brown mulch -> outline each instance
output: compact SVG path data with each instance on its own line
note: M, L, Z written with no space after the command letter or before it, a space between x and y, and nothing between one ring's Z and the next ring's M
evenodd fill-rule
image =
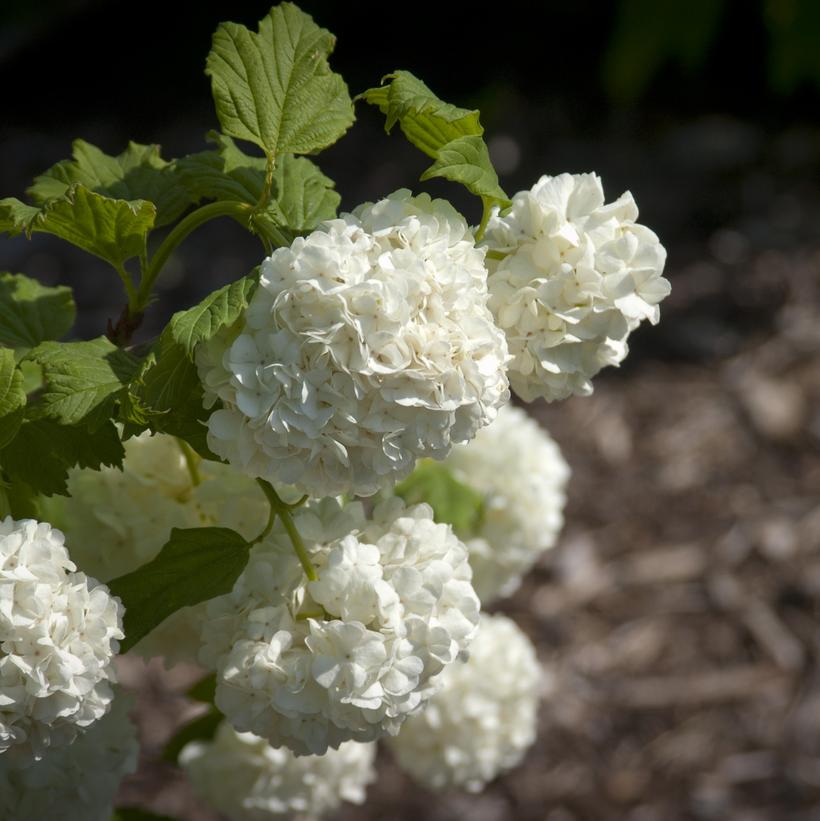
M647 359L600 377L593 397L532 409L557 439L573 469L566 526L560 542L502 610L512 615L536 643L544 672L539 738L524 762L479 796L428 794L398 772L385 751L366 806L345 808L338 817L344 821L386 819L444 821L538 821L722 819L745 821L820 819L820 630L820 254L803 253L777 259L784 296L766 327L746 335L742 345L728 358L672 363ZM215 819L193 801L179 773L155 760L157 750L189 705L178 695L197 673L178 669L169 679L154 662L148 670L126 660L122 679L138 689L145 755L142 770L124 785L120 798L187 819ZM685 312L686 287L669 310Z

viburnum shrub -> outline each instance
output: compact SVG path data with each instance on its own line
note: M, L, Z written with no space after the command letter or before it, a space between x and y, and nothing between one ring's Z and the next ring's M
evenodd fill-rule
M335 40L293 4L275 6L254 31L230 22L218 27L207 63L220 131L209 132L207 150L168 161L156 146L131 143L116 157L77 139L72 156L37 176L23 200L0 199L0 231L12 236L48 232L106 260L123 282L128 305L95 339L64 342L76 319L70 288L45 286L19 273L0 273L0 777L4 818L56 817L71 803L84 819L107 819L119 778L134 769L136 750L126 695L117 695L114 656L129 651L202 665L203 679L189 694L207 710L171 739L165 754L185 767L202 797L236 820L327 810L344 799L360 801L373 776L373 742L388 735L398 763L428 787L477 789L519 761L534 738L540 674L533 646L505 617L480 616L480 606L512 593L561 528L568 468L552 438L509 399L550 401L589 393L597 371L624 360L629 335L644 319L654 323L670 285L662 276L665 251L627 193L609 204L595 174L547 175L509 199L492 166L478 112L445 103L408 71L396 71L355 99L377 109L432 161L421 181L439 177L464 186L481 201L481 221L474 228L448 201L401 189L339 214L340 196L311 157L341 138L354 121L354 100L327 62ZM157 339L132 343L171 253L198 227L221 216L235 220L261 242L259 267L173 316Z

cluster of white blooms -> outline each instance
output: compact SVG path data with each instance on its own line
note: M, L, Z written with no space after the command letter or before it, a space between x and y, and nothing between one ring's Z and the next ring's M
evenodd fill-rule
M397 736L388 740L400 765L421 783L433 789L456 787L479 792L490 780L519 763L535 738L540 674L534 648L529 640L513 621L503 616L482 614L479 632L472 645L468 661L451 665L438 677L439 690L430 700L424 710L408 719Z
M436 524L427 504L408 508L396 497L378 505L368 521L359 502L343 508L331 498L299 511L294 520L318 573L318 580L307 582L284 531L278 528L252 552L249 563L230 594L209 601L200 662L217 670L216 704L239 731L251 731L278 746L286 746L298 754L319 754L348 740L371 741L386 733L395 733L407 715L416 710L432 692L431 678L462 655L477 629L479 602L471 585L467 551L448 525Z
M321 756L295 756L290 750L273 748L266 741L250 733L238 733L226 722L222 722L212 742L197 742L187 745L180 754L180 762L187 773L197 794L207 803L233 821L265 821L270 818L302 813L317 816L335 809L344 801L360 804L364 802L366 786L376 779L373 766L376 744L347 742Z
M662 277L666 254L656 235L648 228L635 222L639 213L630 192L611 203L605 205L602 184L597 174L562 174L556 177L543 176L530 190L516 193L510 211L503 216L496 212L489 221L484 242L492 252L488 258L490 307L500 328L505 332L512 360L508 373L512 389L526 402L542 396L549 400L563 399L573 394L587 395L592 391L590 380L605 366L621 363L628 351L626 339L644 318L655 324L659 318L658 303L671 291L668 281ZM507 255L500 261L494 258L498 253Z
M484 249L478 249L463 217L447 202L401 190L374 204L369 202L278 250L261 265L260 283L240 323L197 350L200 375L207 389L225 405L209 417L209 447L236 467L272 482L291 484L318 498L347 492L367 496L407 476L420 456L443 457L455 443L470 440L479 428L490 422L509 395L505 367L508 357L505 339L489 312Z
M24 758L40 758L46 749L70 744L79 728L86 728L105 714L112 700L113 658L123 637L121 606L104 585L76 570L65 547L63 534L48 524L29 519L17 521L8 516L0 522L0 755L12 752Z
M470 553L474 587L484 606L499 597L512 594L543 551L552 547L563 524L563 509L566 501L565 487L569 477L569 468L550 435L522 410L508 404L503 408L494 422L479 432L473 442L455 447L445 463L457 479L484 495L481 521L476 533L462 535Z
M197 481L193 478L181 446L173 436L146 433L126 441L123 469L107 468L100 470L74 469L69 472L68 488L71 498L55 497L45 501L44 509L50 521L59 523L69 542L71 557L82 570L105 582L134 570L154 558L168 539L172 528L219 526L232 528L250 540L263 528L267 518L267 502L252 478L217 462L197 460Z
M136 771L139 748L135 728L127 716L133 702L128 696L117 694L108 713L77 738L69 747L49 750L40 761L23 768L6 756L0 756L0 817L5 821L47 821L54 818L63 821L109 821L112 813L112 804L120 783L125 776Z

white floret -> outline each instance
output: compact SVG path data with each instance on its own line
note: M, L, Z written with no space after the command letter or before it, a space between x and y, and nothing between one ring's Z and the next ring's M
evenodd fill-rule
M0 756L0 817L6 821L109 821L116 792L123 778L136 771L139 748L135 728L127 716L134 703L127 695L118 694L107 714L78 737L70 747L48 750L42 759L22 769L6 756Z
M513 621L503 616L482 614L479 631L472 645L468 661L449 665L437 679L439 689L421 712L407 719L397 736L387 740L400 766L428 788L438 790L455 787L477 792L498 775L517 765L535 740L540 672L534 648L529 640Z
M360 804L364 802L366 786L376 779L374 768L375 744L345 743L321 756L295 756L290 750L273 748L265 740L250 733L238 733L226 722L222 722L212 742L196 742L185 747L180 755L180 763L186 771L196 792L202 800L234 821L265 821L270 818L302 813L315 817L335 809L344 801Z
M278 250L262 263L260 283L242 320L198 349L197 362L205 389L224 404L209 417L209 447L236 467L277 484L291 484L316 497L349 493L368 496L408 475L419 457L443 458L455 443L470 440L479 428L489 423L509 395L505 367L508 357L505 340L488 309L484 249L477 249L465 220L446 202L401 190L374 204L368 203Z
M386 733L395 733L406 716L416 710L431 693L431 678L462 655L476 631L479 603L471 585L467 551L448 525L436 524L427 504L406 508L398 498L378 506L368 522L358 502L341 509L335 500L329 499L299 512L295 520L318 573L318 581L307 582L284 532L278 528L253 551L248 565L231 593L209 602L200 662L217 670L216 704L238 730L253 732L277 746L286 746L298 754L322 754L348 740L371 741Z
M627 336L644 320L659 321L659 304L670 292L669 282L662 277L666 253L654 232L637 222L638 210L630 192L606 205L600 178L594 174L562 174L555 177L544 176L529 190L516 193L511 209L504 216L496 212L489 221L483 242L491 252L488 258L490 309L506 335L512 360L508 372L512 389L526 402L542 396L549 401L592 392L591 379L605 366L619 364L628 353Z
M77 571L69 557L62 533L46 523L28 519L16 521L8 517L0 522L0 754L13 755L21 760L40 758L48 748L71 744L79 729L88 727L107 713L112 697L111 683L115 678L112 661L122 637L122 607L118 599L111 596L107 587Z
M503 408L494 422L480 431L472 442L456 447L445 462L456 478L482 494L484 499L480 523L472 534L460 534L468 548L473 572L473 585L483 605L512 594L543 552L553 546L563 525L563 510L566 502L565 487L571 473L557 445L545 430L521 409L508 405Z

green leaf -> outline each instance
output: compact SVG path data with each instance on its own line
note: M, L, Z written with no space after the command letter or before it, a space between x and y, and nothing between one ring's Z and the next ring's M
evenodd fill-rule
M103 465L121 467L124 451L115 425L109 420L94 431L80 425L61 425L49 419L24 420L15 438L0 452L0 466L13 483L23 482L39 493L49 496L56 494L68 495L66 483L69 469L74 466L98 469Z
M308 159L286 154L280 157L272 176L268 202L260 204L265 195L266 163L263 158L248 156L238 148L231 138L211 131L208 137L218 145L217 150L198 153L181 159L178 163L180 176L196 199L231 200L240 201L260 208L252 216L253 226L257 233L267 237L276 245L288 244L295 234L312 231L321 221L335 217L341 198L334 189L335 183L322 173L317 166Z
M354 121L353 107L343 78L331 71L327 60L335 44L335 38L292 3L283 3L273 8L260 22L257 34L236 23L222 23L214 34L212 48L207 60L206 72L211 78L213 95L220 124L226 134L255 143L262 148L272 162L285 153L301 154L317 152L339 139Z
M212 338L222 327L233 324L248 305L251 296L257 285L256 275L248 275L211 293L200 303L192 308L174 314L170 321L169 326L173 339L183 347L188 356L192 358L197 345Z
M117 347L104 336L89 341L68 343L44 342L28 354L28 358L42 366L46 386L32 410L39 417L45 416L59 420L64 425L80 423L96 428L112 415L117 395L137 372L140 363L133 355Z
M125 638L121 644L121 652L125 653L175 611L229 592L247 563L250 546L238 533L229 529L212 527L211 528L173 529L170 538L155 559L132 572L111 581L109 586L113 594L120 597L125 608L124 623Z
M490 203L499 203L503 208L511 202L500 185L483 138L484 130L480 123L478 111L459 108L440 100L423 82L407 71L398 71L384 78L390 83L366 91L357 97L379 108L386 117L385 130L389 133L397 122L411 143L435 160L434 164L421 175L422 180L441 177L463 184L473 193Z
M145 254L147 235L154 226L156 210L152 203L142 200L129 201L109 198L91 191L80 184L73 184L66 192L64 196L46 201L42 208L33 208L13 199L0 200L0 228L14 235L25 231L28 236L35 232L51 233L109 262L121 271L126 260Z
M0 276L0 345L12 348L32 348L44 341L59 339L67 333L74 323L76 311L71 289L65 286L47 287L21 274L2 272Z
M144 416L143 422L154 432L163 432L183 439L206 459L219 460L207 447L207 429L203 423L211 412L205 409L203 391L196 367L180 344L174 341L167 327L144 366L129 386L130 401L138 404Z
M464 136L449 142L439 150L436 162L422 174L421 180L427 180L434 177L441 177L463 184L473 193L481 198L505 204L509 203L506 194L500 186L497 174L491 162L487 146L481 136Z
M89 190L118 200L147 200L156 206L156 225L160 226L175 221L192 201L189 192L177 175L174 163L162 160L159 145L145 145L129 142L127 149L117 156L110 156L86 141L79 139L72 144L73 160L61 161L36 178L27 192L36 203L42 205L50 199L63 197L73 184L79 183Z
M397 122L407 138L411 143L434 159L438 159L438 150L458 137L474 135L481 136L484 130L480 123L478 110L462 109L442 101L423 82L407 71L399 70L385 77L382 82L389 80L389 84L369 89L356 97L378 107L386 117L385 130L389 133Z
M408 504L416 504L425 502L433 508L435 521L451 524L457 533L466 536L476 533L482 521L484 502L483 495L454 477L451 471L443 464L429 460L422 460L409 477L395 487L395 493Z
M14 353L9 349L0 347L0 450L9 443L17 433L23 421L24 409L27 400L23 386L24 382L23 373L16 367Z
M33 490L30 486L18 480L5 485L0 478L0 520L9 514L15 519L31 518L42 520L40 505L42 497Z
M187 744L196 741L208 741L212 739L224 718L223 714L217 710L212 709L184 726L173 735L163 750L162 759L171 763L176 763L180 753Z

